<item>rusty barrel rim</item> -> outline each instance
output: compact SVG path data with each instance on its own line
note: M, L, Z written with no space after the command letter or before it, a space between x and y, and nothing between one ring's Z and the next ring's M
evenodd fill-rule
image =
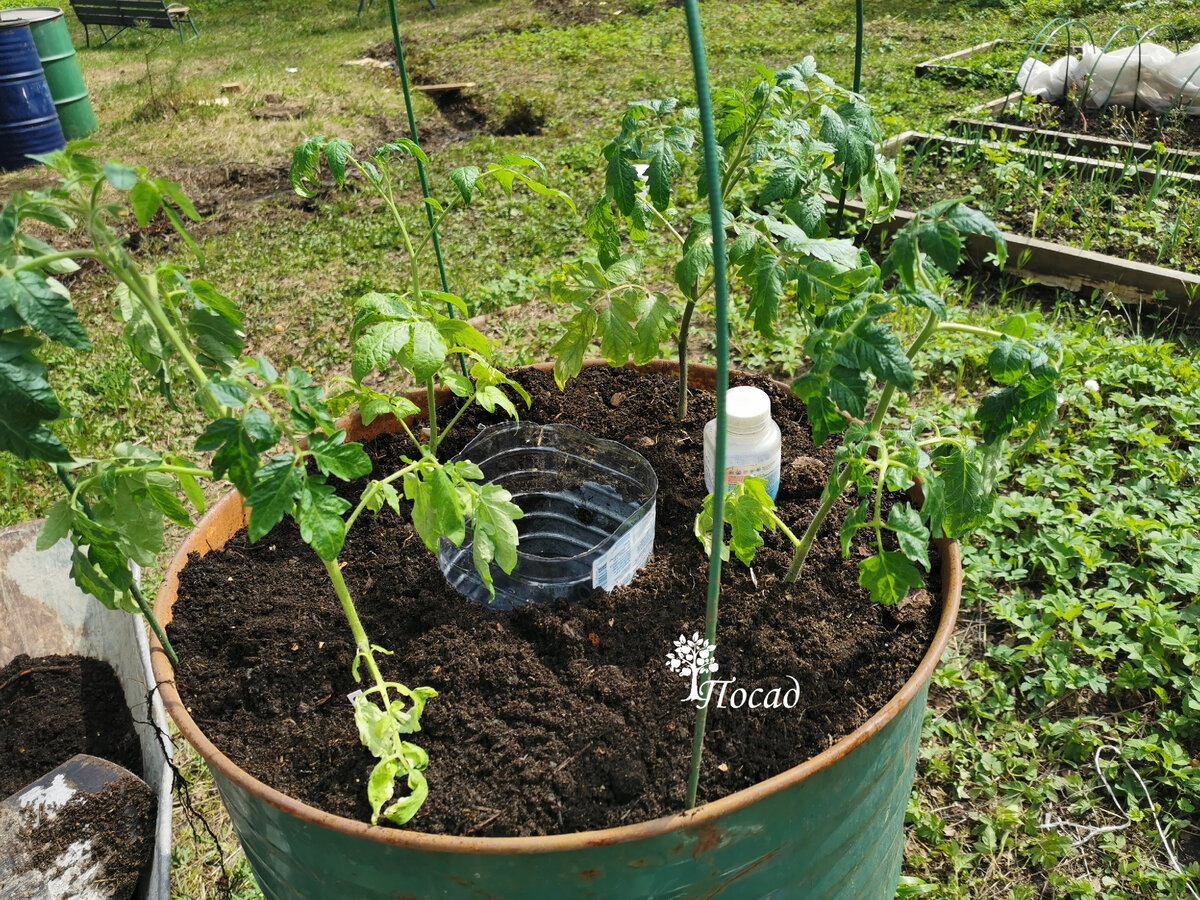
M864 724L821 753L760 783L687 811L639 823L600 830L528 837L467 837L432 834L371 825L317 809L266 785L235 764L211 743L189 715L175 687L173 671L160 643L151 635L153 670L165 707L180 731L211 767L253 797L299 819L350 836L402 848L429 852L496 855L567 852L652 838L713 822L799 783L838 762L875 735L923 691L953 633L962 591L961 556L957 540L939 539L935 541L941 555L943 609L935 635L916 670L895 695ZM178 575L193 551L203 554L220 547L244 524L244 506L234 490L223 497L203 517L170 562L156 598L154 613L164 627L169 623L178 588ZM708 365L689 364L689 386L713 389L717 369ZM646 373L678 374L678 365L658 360L646 366L625 366ZM383 418L362 429L355 439L367 440L389 430ZM424 412L426 392L420 391L410 397ZM587 360L584 367L609 366L605 360ZM549 372L553 364L543 363L527 368ZM206 541L205 534L215 531L221 533L216 542Z

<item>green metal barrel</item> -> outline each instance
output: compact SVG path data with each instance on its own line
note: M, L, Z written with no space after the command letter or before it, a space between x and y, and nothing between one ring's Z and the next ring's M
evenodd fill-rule
M564 900L893 900L901 872L906 807L913 785L929 680L952 634L963 585L958 543L940 539L943 611L937 632L919 667L902 689L862 726L819 755L772 778L698 808L669 817L598 831L535 837L471 838L371 826L317 810L258 781L223 754L196 724L175 687L174 674L159 644L152 653L155 675L167 712L207 763L266 900ZM225 544L247 522L242 498L233 492L214 505L180 548L161 585L155 612L162 623L170 623L181 571L194 551L202 555ZM392 417L379 417L368 427L349 417L340 423L356 441L401 429ZM696 389L714 390L715 368L696 364L689 368L689 383ZM658 361L638 371L679 374L676 365Z
M11 9L0 12L0 21L23 20L29 22L37 53L45 74L64 135L68 141L83 137L97 130L98 126L62 10L56 7L41 6Z

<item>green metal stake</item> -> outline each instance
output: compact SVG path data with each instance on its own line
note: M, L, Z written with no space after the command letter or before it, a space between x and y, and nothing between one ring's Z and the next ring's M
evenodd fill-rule
M420 147L420 143L413 108L411 90L405 62L399 30L395 0L387 0L394 45L407 115L411 140ZM431 233L432 243L443 293L450 293L444 261L432 207L426 202L425 210ZM431 197L426 169L422 162L417 158L417 169L424 199L428 201ZM460 368L465 376L467 370L464 354L459 353ZM452 305L447 304L448 314L451 318L456 318L456 311Z
M864 23L865 15L864 0L856 0L856 29L855 62L853 80L853 90L855 94L861 93L862 68L864 45ZM843 223L848 187L848 180L844 172L838 198L838 207L832 229L834 235L840 235Z
M726 471L726 396L728 385L728 299L726 271L725 235L721 191L721 181L705 49L697 0L686 0L685 8L704 150L704 163L712 230L715 301L716 305L717 419L714 464L713 526L705 625L705 637L711 646L715 646L720 587L721 559L724 531ZM698 709L694 730L686 803L688 809L695 807L705 733L708 703ZM701 697L707 696L709 672L701 673L700 687Z

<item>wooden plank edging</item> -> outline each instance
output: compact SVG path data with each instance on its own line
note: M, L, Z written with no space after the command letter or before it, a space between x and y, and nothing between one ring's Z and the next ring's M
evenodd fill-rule
M1002 232L1009 249L1005 271L1053 287L1060 287L1077 292L1085 287L1111 293L1128 303L1145 304L1177 310L1187 318L1200 319L1200 276L1148 264L1075 248L1009 232ZM964 248L968 257L981 267L996 245L984 235L969 235ZM873 225L871 235L891 234L910 222L917 215L911 210L897 210L891 220ZM856 200L847 200L846 211L865 217L865 205Z
M1135 158L1152 157L1156 155L1153 145L1139 142L1130 142L1090 135L1052 130L995 121L959 117L949 118L948 124L955 127L991 130L1006 138L1045 138L1054 143L1059 151L1074 146L1117 155L1131 150ZM1166 154L1168 160L1181 164L1184 169L1200 168L1200 152L1168 148Z

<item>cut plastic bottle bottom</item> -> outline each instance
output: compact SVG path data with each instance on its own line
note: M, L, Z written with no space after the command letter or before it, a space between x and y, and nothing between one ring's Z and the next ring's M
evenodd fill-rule
M595 588L610 590L629 583L653 553L657 484L653 468L640 454L618 442L597 438L571 425L520 422L488 427L467 445L454 461L469 459L482 469L485 482L498 484L510 492L524 515L516 521L519 537L517 565L507 574L493 563L490 570L496 595L493 600L474 566L473 544L469 539L457 547L443 538L438 561L449 583L462 595L497 609L508 609L565 599L578 603L588 599Z

